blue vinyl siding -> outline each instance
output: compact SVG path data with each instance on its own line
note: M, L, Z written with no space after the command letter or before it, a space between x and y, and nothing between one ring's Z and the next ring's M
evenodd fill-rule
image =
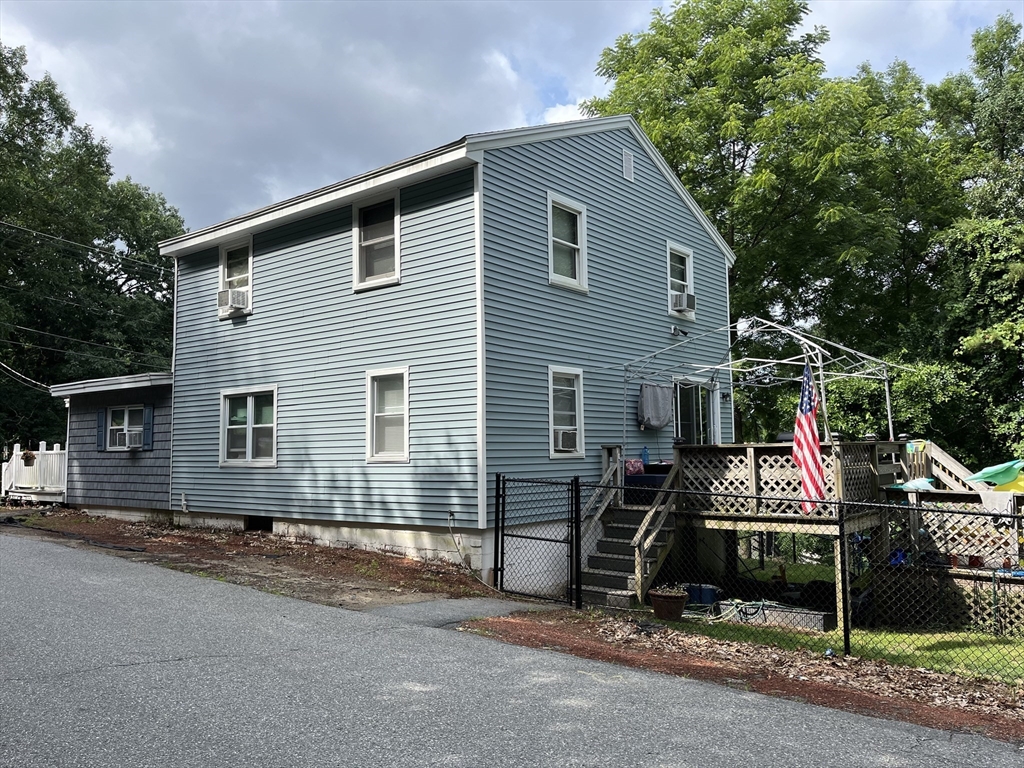
M622 364L683 340L669 334L673 324L689 332L688 343L660 357L655 370L675 362L722 363L729 346L727 333L701 335L729 324L726 258L629 131L614 130L487 151L484 158L483 184L487 441L487 471L537 477L600 476L601 445L623 443L624 387ZM547 192L558 193L586 206L588 295L548 285ZM547 369L549 365L583 368L586 458L549 458ZM697 312L695 321L680 320L668 315L667 241L692 248ZM630 381L625 396L626 456L637 457L646 444L653 460L671 458L673 428L641 432L637 426L636 402L641 379ZM634 154L634 182L622 178L623 148ZM732 440L731 412L727 403L722 406L722 440Z
M178 508L184 492L190 511L406 525L447 525L450 510L461 527L476 523L476 375L474 176L470 168L400 190L401 284L352 293L352 208L348 206L253 235L252 314L232 321L217 319L218 251L211 250L180 257L178 278L172 506ZM277 467L219 467L220 391L245 387L253 390L277 385ZM409 365L409 464L366 464L365 371Z

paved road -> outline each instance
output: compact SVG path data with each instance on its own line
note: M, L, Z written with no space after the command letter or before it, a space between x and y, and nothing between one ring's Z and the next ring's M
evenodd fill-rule
M77 766L124 768L139 766L302 766L689 766L733 768L739 765L823 766L1021 766L1024 755L1015 745L853 715L676 678L507 645L472 635L403 621L394 616L365 614L311 604L53 543L0 534L0 767Z

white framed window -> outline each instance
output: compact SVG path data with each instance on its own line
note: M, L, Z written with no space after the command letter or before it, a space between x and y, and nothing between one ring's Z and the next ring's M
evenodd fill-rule
M408 397L409 367L370 370L366 374L366 458L368 462L396 463L409 461L409 420Z
M106 446L107 450L121 450L138 449L143 447L144 416L144 406L117 407L109 408L107 415Z
M694 319L696 306L693 279L693 254L691 249L669 242L667 246L668 309L669 313L675 316L688 319Z
M220 461L222 465L276 466L277 386L227 390L221 392L222 416Z
M225 318L250 313L252 309L252 246L251 238L220 246L220 276L218 294L218 317Z
M400 283L400 231L399 198L397 194L391 198L361 205L353 208L353 289L357 290Z
M548 366L549 390L549 458L576 458L585 456L585 446L583 416L583 374L582 369Z
M586 292L588 288L587 277L587 231L585 206L556 193L548 192L548 210L549 280L550 284Z

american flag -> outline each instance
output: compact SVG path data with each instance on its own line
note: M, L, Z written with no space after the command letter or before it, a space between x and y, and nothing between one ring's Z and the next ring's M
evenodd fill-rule
M793 455L794 461L801 471L801 494L804 500L801 504L801 510L806 515L810 514L816 507L815 499L820 500L824 498L824 472L821 455L817 424L818 401L809 364L805 364L802 383L800 400L795 421Z

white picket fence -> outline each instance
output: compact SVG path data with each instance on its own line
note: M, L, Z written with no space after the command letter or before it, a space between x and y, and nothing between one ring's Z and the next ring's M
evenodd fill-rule
M31 452L36 456L27 464L20 444L15 444L10 460L2 464L2 474L0 474L0 496L12 495L33 500L62 500L66 489L67 463L67 453L58 443L48 449L46 442L40 442L39 449Z

